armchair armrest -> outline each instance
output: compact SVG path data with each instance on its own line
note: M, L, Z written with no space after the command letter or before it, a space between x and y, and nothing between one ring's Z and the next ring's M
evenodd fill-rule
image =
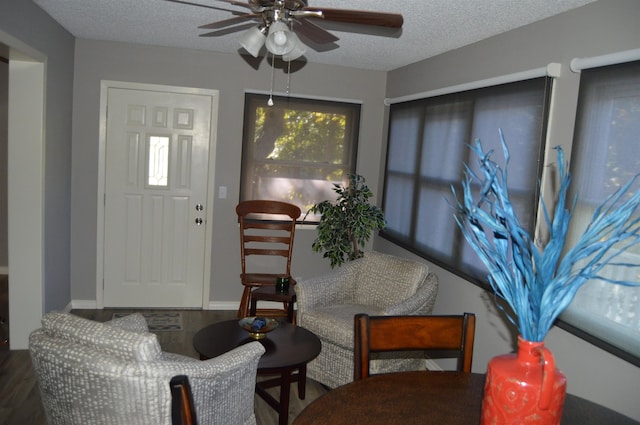
M254 391L258 361L266 349L258 342L251 342L214 358L203 361L157 361L140 363L135 366L143 369L144 375L156 376L160 375L166 377L166 389L169 390L169 381L172 376L179 374L188 376L192 391L198 423L213 425L243 425L247 423L255 423L248 420L254 416Z
M181 374L188 375L192 387L196 386L191 381L198 381L198 379L205 379L208 386L217 385L211 378L222 379L226 376L234 376L234 379L238 377L238 372L246 370L250 374L256 375L257 369L257 365L260 358L265 351L264 347L261 343L250 342L214 358L202 361L178 355L174 355L168 356L167 360L161 360L146 362L138 362L135 366L141 369L143 373L152 376L174 376L178 370Z
M384 311L383 315L421 315L430 314L432 311L435 303L438 290L438 279L436 274L429 272L424 281L416 292L415 294L399 303L389 307Z
M139 333L144 333L149 332L148 325L146 320L142 314L138 313L134 313L119 318L113 319L103 323L106 325L116 328Z
M304 280L295 285L298 312L301 313L318 307L342 303L346 300L354 298L355 291L354 284L357 273L357 264L351 262L344 264L337 270L329 274Z

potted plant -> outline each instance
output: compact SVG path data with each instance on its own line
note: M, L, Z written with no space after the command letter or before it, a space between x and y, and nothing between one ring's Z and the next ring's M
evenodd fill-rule
M315 204L307 213L320 214L320 221L317 227L318 235L312 245L313 252L323 252L323 258L329 258L332 268L340 265L346 261L354 260L363 256L361 249L370 238L372 232L383 229L386 224L382 210L368 201L374 195L365 183L365 178L357 174L349 174L349 183L346 187L335 183L333 189L339 195L335 201L326 200Z
M557 202L552 216L542 202L544 216L549 233L549 240L543 247L521 226L509 197L507 181L508 150L501 131L500 133L506 164L504 170L491 159L491 151L485 153L479 141L471 148L478 158L479 170L477 174L468 166L466 178L462 183L463 191L455 206L455 219L465 238L488 269L488 279L496 297L506 301L512 312L503 309L510 321L518 327L518 353L494 357L488 365L482 412L482 424L504 424L519 423L526 417L528 423L540 425L559 425L566 386L566 377L555 367L553 355L544 345L544 340L555 320L571 302L579 288L590 279L599 279L614 284L637 286L635 282L612 280L602 273L606 265L635 268L640 265L620 262L618 258L622 252L640 243L640 192L633 192L633 184L640 175L621 187L596 209L589 224L573 247L564 246L572 214L571 207L567 207L570 178L562 149L557 147L557 162L560 184Z

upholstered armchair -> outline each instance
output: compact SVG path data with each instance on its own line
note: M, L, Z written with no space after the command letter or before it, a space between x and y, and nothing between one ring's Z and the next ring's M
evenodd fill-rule
M54 425L171 425L171 377L185 374L190 381L198 423L202 425L255 425L254 404L254 390L258 360L264 352L263 346L256 342L246 344L219 357L203 361L184 356L162 352L156 336L148 331L143 315L136 314L105 323L100 323L69 314L53 312L45 315L42 320L42 327L32 332L29 339L29 347L48 423Z
M328 275L302 281L296 284L298 325L306 328L315 333L321 340L322 350L319 356L308 365L307 376L331 388L353 381L354 369L354 316L359 313L374 315L424 315L432 312L438 289L438 278L424 264L376 252L366 252L363 258L342 264L340 268ZM385 359L383 354L371 362L371 373L382 373L391 371L420 369L427 367L423 357L416 358L415 353L404 358Z

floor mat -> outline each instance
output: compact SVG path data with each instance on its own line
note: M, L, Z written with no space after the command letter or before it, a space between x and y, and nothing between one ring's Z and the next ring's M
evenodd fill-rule
M150 331L183 331L182 313L178 312L140 312L146 319ZM113 313L113 319L126 316L132 313Z

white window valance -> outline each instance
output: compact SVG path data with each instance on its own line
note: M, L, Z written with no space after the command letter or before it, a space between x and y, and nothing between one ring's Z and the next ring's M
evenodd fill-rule
M570 69L574 72L579 72L584 69L588 69L597 67L629 62L637 60L640 60L640 49L635 49L612 53L598 56L582 58L575 58L570 61Z
M384 103L386 105L427 98L454 93L488 87L520 81L547 76L556 78L560 76L561 64L557 63L551 63L544 67L538 68L476 81L429 91L414 94L395 98L385 98Z

